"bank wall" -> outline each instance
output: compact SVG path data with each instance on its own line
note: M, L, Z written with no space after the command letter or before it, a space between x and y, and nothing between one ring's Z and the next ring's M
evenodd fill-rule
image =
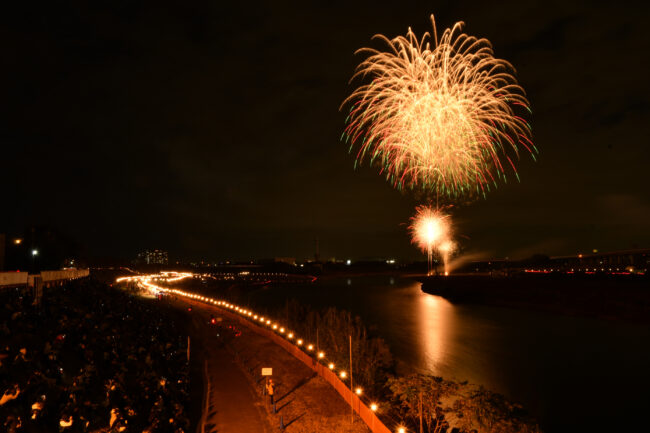
M88 269L75 269L72 270L43 271L39 274L30 275L26 272L0 272L0 287L7 287L34 286L36 281L40 280L44 285L48 286L58 282L61 282L86 277L90 274Z

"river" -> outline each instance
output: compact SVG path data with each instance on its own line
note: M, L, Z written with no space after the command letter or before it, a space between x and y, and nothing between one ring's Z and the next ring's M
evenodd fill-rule
M646 422L645 413L650 402L650 326L581 317L573 317L533 311L475 305L455 305L440 297L423 293L418 282L404 278L385 276L321 279L312 284L272 285L255 290L249 295L252 303L280 306L292 298L317 308L333 306L349 310L361 317L366 325L375 327L389 345L401 372L418 371L482 385L520 403L539 419L545 432L576 431L603 431L612 426L617 426L616 430Z

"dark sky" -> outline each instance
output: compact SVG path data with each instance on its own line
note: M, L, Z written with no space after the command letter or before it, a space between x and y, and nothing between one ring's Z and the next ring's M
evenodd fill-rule
M265 2L165 2L97 1L25 3L2 12L3 80L1 129L3 205L0 232L17 233L29 224L47 224L73 236L94 255L131 257L138 249L166 248L176 257L215 259L284 256L303 258L313 254L315 237L319 237L323 257L355 258L381 256L416 258L421 255L409 244L405 226L418 200L395 190L371 166L353 170L353 158L339 140L345 120L338 106L353 88L347 83L361 57L353 55L356 49L373 44L372 34L402 35L410 25L419 34L430 30L429 14L436 14L439 29L463 19L467 33L492 40L497 56L512 62L533 106L533 138L541 153L537 163L526 157L519 162L521 183L502 184L486 199L454 208L454 218L463 249L498 256L526 256L534 253L569 254L581 251L650 247L650 116L648 11L616 2L515 1L381 2Z

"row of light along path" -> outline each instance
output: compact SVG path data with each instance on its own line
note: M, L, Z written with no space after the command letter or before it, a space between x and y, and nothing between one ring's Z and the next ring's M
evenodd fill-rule
M258 324L265 325L285 338L309 354L314 355L315 346L311 343L306 343L284 327L279 323L261 315L257 314L253 311L225 301L216 299L181 290L163 287L156 284L153 281L169 283L177 282L187 278L201 278L206 276L199 274L191 273L169 272L164 272L157 274L142 275L121 277L116 280L118 282L136 282L140 287L149 291L153 294L163 293L172 294L231 310ZM345 381L349 374L344 370L336 370L334 363L327 360L324 351L319 351L315 355L319 361L327 364L329 369L336 372L341 379ZM373 411L377 411L378 407L377 402L369 402L368 407ZM356 387L354 391L361 398L363 391L361 387ZM397 428L397 433L406 433L405 428L401 426Z

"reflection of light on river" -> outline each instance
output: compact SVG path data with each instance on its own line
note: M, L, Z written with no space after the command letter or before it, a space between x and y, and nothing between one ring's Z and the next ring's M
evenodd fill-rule
M446 359L449 349L449 340L454 320L453 307L448 301L440 297L422 293L418 298L418 311L417 315L419 335L418 341L421 347L421 352L423 355L423 367L430 372L434 374L440 374L440 367L448 362Z

